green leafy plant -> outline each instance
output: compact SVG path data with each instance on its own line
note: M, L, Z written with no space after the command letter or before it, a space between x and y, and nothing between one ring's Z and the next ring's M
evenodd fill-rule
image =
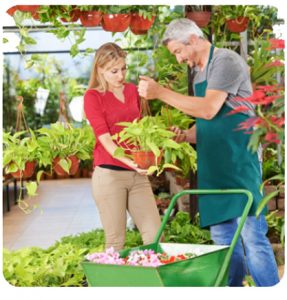
M174 133L166 129L164 124L156 118L150 116L146 116L139 120L135 120L132 122L121 122L117 124L124 127L121 132L113 136L113 139L117 141L121 146L115 151L114 156L119 157L125 156L125 150L128 150L132 152L140 150L143 151L150 151L154 153L155 157L159 157L161 155L161 151L165 151L171 148L178 149L180 146L172 139L175 135ZM149 175L150 174L156 171L158 176L165 168L172 168L179 169L171 164L165 164L158 166L151 166L148 171Z
M179 211L176 215L174 219L169 223L167 224L166 229L164 233L165 242L186 243L203 244L212 244L212 242L209 231L205 229L200 229L197 224L192 224L188 213Z
M69 124L64 125L61 123L53 123L50 128L42 128L37 131L39 134L38 140L41 147L45 153L50 153L49 159L52 166L52 160L59 156L61 159L59 164L68 174L71 166L71 162L67 157L75 155L79 160L85 160L90 159L94 143L92 141L92 136L91 129L87 127L84 131L82 128L74 128ZM85 137L87 137L87 132L89 138Z

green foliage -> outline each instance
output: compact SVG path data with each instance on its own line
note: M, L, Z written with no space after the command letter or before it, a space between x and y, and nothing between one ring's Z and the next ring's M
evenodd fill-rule
M91 159L92 152L94 145L94 140L92 131L89 126L81 128L75 128L68 124L64 125L61 123L51 124L51 128L41 128L37 131L39 134L38 140L41 147L49 156L50 161L56 157L66 158L67 156L74 155L81 160Z
M179 211L176 215L174 219L169 223L168 223L164 232L165 242L183 243L200 244L211 244L212 242L209 231L205 229L200 229L198 225L192 224L188 213Z
M275 233L283 246L284 246L285 242L285 234L284 229L285 225L285 221L283 216L279 216L277 215L278 211L276 210L271 212L267 215L266 216L266 220L268 224L269 231L268 234L270 235L271 232L275 232Z

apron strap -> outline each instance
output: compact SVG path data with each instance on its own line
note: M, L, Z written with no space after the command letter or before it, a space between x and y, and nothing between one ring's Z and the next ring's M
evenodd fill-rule
M209 56L208 62L206 70L206 78L205 78L207 81L207 76L210 62L211 62L213 55L215 46L212 44L211 45Z

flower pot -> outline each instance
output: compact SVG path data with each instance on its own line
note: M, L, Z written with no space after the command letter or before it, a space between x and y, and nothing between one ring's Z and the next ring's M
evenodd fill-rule
M105 31L116 32L122 32L126 30L129 26L130 25L131 15L129 14L104 14L102 20L102 26Z
M85 27L95 27L99 25L102 19L102 13L98 11L82 11L80 14L80 18L81 24Z
M13 6L9 8L6 12L7 13L11 16L13 16L16 10L18 10L18 6L16 5L17 6Z
M195 11L193 12L187 12L186 17L191 20L195 22L196 23L198 27L202 28L208 25L209 22L211 17L211 12L207 11Z
M151 166L160 164L163 155L162 151L160 155L157 159L152 151L137 151L132 153L133 158L135 163L137 164L139 168L143 169L147 169Z
M21 171L22 170L19 170L15 172L11 173L14 178L20 179L22 176L22 179L27 179L31 177L34 173L36 165L36 161L27 161L25 164L25 169Z
M65 17L60 18L62 22L76 22L79 18L81 13L79 9L73 8L71 12L70 11L70 15L69 18L65 18Z
M147 32L153 24L155 19L154 15L150 21L147 17L146 19L136 13L133 13L131 16L130 24L130 28L133 33L136 34L146 34Z
M60 157L56 157L53 161L53 168L56 173L58 176L75 175L77 172L79 168L80 160L74 155L65 158L71 161L71 166L68 174L64 169L63 169L59 163L59 162L61 159Z
M23 12L36 12L40 6L41 5L17 5L17 9Z
M249 19L250 18L241 16L234 19L230 19L226 21L227 28L232 32L239 33L245 31L248 27Z
M176 184L180 186L185 187L189 182L189 178L181 177L182 176L177 176L175 178L176 180Z

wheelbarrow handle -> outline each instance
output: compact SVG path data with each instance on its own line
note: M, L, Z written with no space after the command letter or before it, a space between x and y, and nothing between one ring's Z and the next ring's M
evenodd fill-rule
M192 190L184 190L174 195L164 217L155 239L154 243L159 243L159 241L170 216L173 208L180 197L187 194L199 195L216 194L245 194L247 197L247 202L241 217L236 231L227 253L225 257L224 261L216 279L215 286L220 286L221 283L225 275L230 262L231 257L235 246L237 242L244 224L249 212L252 205L253 200L253 196L251 192L247 190L241 189L207 190L196 189Z

